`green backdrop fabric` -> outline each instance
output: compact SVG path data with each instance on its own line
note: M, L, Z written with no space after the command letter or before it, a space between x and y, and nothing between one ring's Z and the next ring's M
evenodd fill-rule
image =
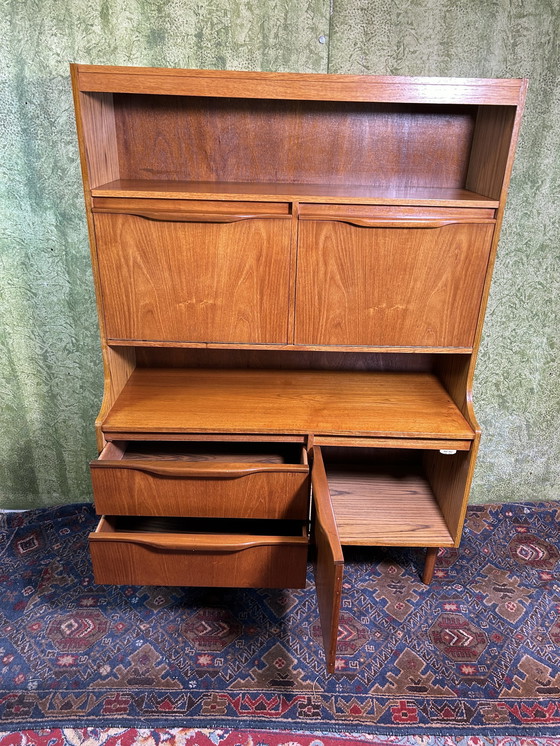
M68 68L70 60L81 63L344 73L530 78L529 94L496 267L475 384L475 408L485 433L470 500L484 502L558 498L560 441L557 435L560 401L558 368L560 263L560 5L553 0L339 0L230 0L0 0L0 284L0 508L25 508L91 499L87 463L95 454L93 422L101 400L102 370Z

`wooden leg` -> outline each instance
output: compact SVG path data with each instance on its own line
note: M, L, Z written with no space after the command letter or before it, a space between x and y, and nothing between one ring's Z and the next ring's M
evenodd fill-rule
M436 560L438 552L439 551L437 547L429 547L426 551L426 555L422 580L424 584L429 585L432 579Z

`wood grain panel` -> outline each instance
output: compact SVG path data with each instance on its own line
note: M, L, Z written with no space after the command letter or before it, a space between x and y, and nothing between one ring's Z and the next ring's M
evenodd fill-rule
M480 428L474 412L472 397L472 382L474 370L475 351L473 355L455 355L437 356L434 360L434 369L447 391L475 432L480 434Z
M409 450L436 450L445 449L462 450L466 451L470 449L472 445L472 441L468 440L447 440L392 438L360 438L348 436L331 436L319 435L314 438L314 444L318 446L370 447L372 448L391 449L396 448Z
M329 221L302 221L300 228L300 246L298 264L295 342L301 344L439 345L453 347L468 347L473 343L493 230L492 224L458 224L437 228L370 228Z
M103 358L104 380L103 398L100 409L95 422L98 451L101 451L105 444L101 427L104 420L124 387L135 367L136 363L135 349L128 347L110 347L102 343Z
M287 328L291 229L290 220L258 219L225 224L168 222L153 221L130 215L96 214L95 221L107 335L113 338L231 342L287 342Z
M329 490L320 448L313 447L312 487L313 491L313 541L315 548L314 573L323 643L328 673L334 673L335 665L340 607L341 603L344 559L330 497Z
M443 206L404 206L382 205L346 204L331 204L299 203L299 218L303 220L321 220L363 218L374 221L379 220L397 221L418 220L423 221L438 220L462 222L492 220L495 216L495 210L488 208L463 207L457 208Z
M185 534L116 530L114 518L102 518L96 531L88 536L96 584L236 587L305 587L306 564L308 541L305 531L298 536L235 534Z
M453 546L454 543L436 499L425 476L416 472L397 474L369 469L365 464L361 468L337 466L330 467L327 460L327 477L341 545L392 546Z
M414 373L315 371L174 369L137 368L103 424L105 432L185 432L304 433L457 439L473 439L472 431L436 377L429 374Z
M322 450L335 518L338 527L341 544L396 546L453 546L453 540L436 496L431 488L424 466L424 461L428 453L453 465L455 455L444 455L428 447L422 451L414 450L402 450L395 441L392 449L380 449L376 447L322 447ZM454 449L456 443L449 441L446 449Z
M194 214L197 216L206 215L211 218L219 215L250 216L261 215L290 216L290 206L288 202L271 202L244 201L240 200L232 202L216 200L176 199L169 198L163 199L120 197L92 197L92 208L94 212L137 214L147 212L155 214L161 213L160 220L168 219L169 213L176 214L183 213L187 216Z
M150 340L124 339L109 338L108 344L116 347L155 348L159 350L167 348L171 350L185 349L227 351L243 350L254 351L266 351L286 353L293 352L342 352L346 354L353 353L380 353L384 355L399 354L409 354L420 356L432 353L450 355L461 354L465 355L472 352L472 346L466 347L431 346L421 345L410 346L396 345L334 345L324 344L312 345L290 344L225 343L205 342L193 342Z
M264 434L230 433L171 433L151 432L149 436L151 443L159 442L166 445L172 442L188 442L204 440L210 442L221 441L244 443L267 443L271 442L280 443L307 444L310 434L290 435ZM126 441L145 442L147 436L146 433L133 432L121 433L115 431L106 434L106 441L111 442Z

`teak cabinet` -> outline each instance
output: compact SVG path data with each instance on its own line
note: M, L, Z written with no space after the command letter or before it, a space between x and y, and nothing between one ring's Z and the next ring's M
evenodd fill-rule
M430 582L438 547L458 547L480 435L470 396L473 374L527 81L505 80L343 76L130 68L71 65L105 372L104 398L96 425L100 453L91 470L99 527L89 538L95 575L98 583L234 586L303 587L310 543L314 546L315 582L328 670L334 671L345 545L419 546L427 549L423 580Z

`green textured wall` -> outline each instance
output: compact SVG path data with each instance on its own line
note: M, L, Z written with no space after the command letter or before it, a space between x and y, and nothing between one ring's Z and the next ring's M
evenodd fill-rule
M478 502L558 498L560 451L557 434L560 397L558 389L560 196L560 6L552 0L333 0L262 0L258 3L245 0L39 0L35 2L0 0L1 75L0 100L0 317L0 508L20 508L90 499L86 462L94 455L93 421L100 402L102 375L67 62L319 72L530 78L528 103L511 188L476 379L475 405L485 433L471 500Z

